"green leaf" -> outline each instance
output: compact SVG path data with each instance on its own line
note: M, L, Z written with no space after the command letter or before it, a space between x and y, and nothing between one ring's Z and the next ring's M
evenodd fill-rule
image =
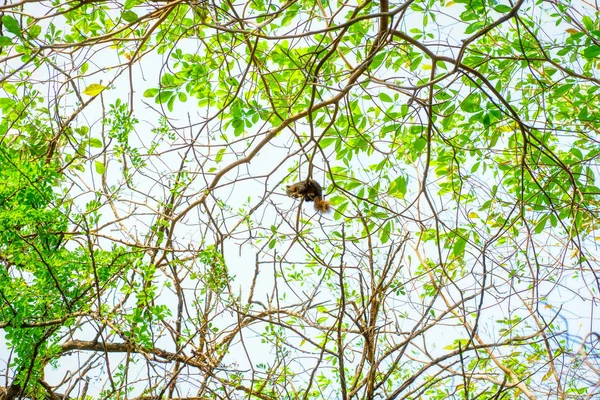
M101 175L105 173L106 169L104 163L103 163L99 161L95 161L95 164L94 162L96 172Z
M485 27L486 23L485 21L477 21L469 25L465 31L467 34L473 33Z
M125 10L128 10L132 8L141 3L142 0L126 0L123 7L124 7Z
M156 96L156 94L158 94L160 90L157 88L149 88L151 89L147 89L143 94L144 97L149 98Z
M381 242L384 244L388 242L390 238L391 235L392 225L391 221L388 221L381 230L380 235Z
M536 234L540 234L544 229L545 228L548 217L547 216L543 216L536 225L534 231Z
M373 59L373 60L370 66L371 69L377 69L382 63L387 55L387 53L378 53Z
M413 146L414 150L418 153L419 153L425 148L427 144L427 140L426 139L422 137L419 137L414 141Z
M155 103L161 104L166 103L171 97L173 93L172 91L161 91L156 97L155 101L157 102Z
M122 18L126 21L130 23L132 23L138 20L138 15L134 12L130 10L129 10L122 12Z
M401 176L392 181L391 183L388 191L390 195L402 199L405 197L408 181L407 177Z
M466 247L467 241L467 239L461 236L456 235L456 240L453 249L453 254L455 257L459 257L463 255Z
M30 38L34 39L38 37L40 34L42 29L41 26L37 25L32 25L34 26L30 27L28 31Z
M325 148L329 146L337 140L336 138L325 138L320 140L319 145L321 148Z
M490 114L486 114L483 116L482 123L486 129L487 128L490 126L491 120Z
M89 67L89 63L88 62L84 62L81 66L80 68L80 72L83 74L85 74L87 71Z
M18 22L16 19L9 15L4 15L1 19L3 26L11 33L17 36L21 37L21 30L19 26Z
M599 54L600 56L600 46L596 45L593 45L588 47L584 50L583 54L587 59L591 59L597 57Z
M590 31L592 31L594 28L594 23L592 19L592 18L587 15L586 15L582 17L582 22L586 29Z
M566 84L559 86L555 91L555 96L561 96L567 93L574 85L575 84Z
M481 111L481 104L480 106L481 99L479 93L474 93L470 95L461 103L460 108L464 111L470 113L474 113L480 111Z
M13 84L7 83L5 82L2 86L3 89L8 93L13 95L14 96L18 96L17 90L15 86Z
M91 147L98 148L102 148L103 146L102 141L97 138L90 138L89 143Z
M176 100L176 96L174 95L172 96L171 96L167 103L167 107L170 112L173 112L175 100Z
M240 135L245 132L245 127L244 122L240 119L234 119L231 124L234 129L234 134L236 137Z
M0 46L9 46L13 44L12 40L9 38L5 36L0 36Z
M297 13L298 12L287 12L284 17L281 23L281 26L287 26L293 20Z
M382 91L379 95L379 99L383 101L384 102L388 103L392 103L393 101L393 100L387 93L383 92Z
M511 11L511 7L507 5L501 4L494 7L494 10L499 13L507 13Z
M83 92L83 93L89 96L95 96L102 92L105 88L105 86L98 84L90 84Z
M16 101L10 98L0 98L0 108L2 109L6 109L11 108L15 105Z
M224 148L223 148L219 150L216 155L215 160L217 163L221 162L225 153L226 149Z

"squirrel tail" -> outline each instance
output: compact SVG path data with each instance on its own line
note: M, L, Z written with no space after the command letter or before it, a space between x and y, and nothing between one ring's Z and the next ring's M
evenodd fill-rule
M320 197L315 197L314 200L314 206L315 210L321 213L326 213L330 212L331 208L331 204L328 200L324 200Z

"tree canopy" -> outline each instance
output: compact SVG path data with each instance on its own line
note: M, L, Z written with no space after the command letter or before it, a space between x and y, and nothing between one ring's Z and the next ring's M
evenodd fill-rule
M338 1L318 0L20 1L0 4L0 182L0 398L261 399L586 399L600 395L599 339L600 231L600 7L586 0L474 0ZM332 213L316 213L308 199L286 197L286 186L314 178L333 207Z

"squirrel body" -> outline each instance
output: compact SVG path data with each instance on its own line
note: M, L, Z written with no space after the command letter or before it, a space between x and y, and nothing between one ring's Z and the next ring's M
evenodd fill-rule
M286 195L293 198L301 198L308 202L314 202L314 206L315 210L321 213L326 213L330 211L331 207L331 203L328 201L323 199L323 190L319 183L312 179L307 179L307 180L296 183L290 186L286 186Z

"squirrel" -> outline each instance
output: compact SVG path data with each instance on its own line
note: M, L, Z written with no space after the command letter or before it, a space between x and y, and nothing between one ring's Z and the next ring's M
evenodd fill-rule
M312 179L307 179L306 181L302 181L286 187L286 195L293 198L302 198L308 202L314 202L314 206L315 210L321 213L328 213L331 209L331 203L328 201L323 199L323 190L319 183Z

